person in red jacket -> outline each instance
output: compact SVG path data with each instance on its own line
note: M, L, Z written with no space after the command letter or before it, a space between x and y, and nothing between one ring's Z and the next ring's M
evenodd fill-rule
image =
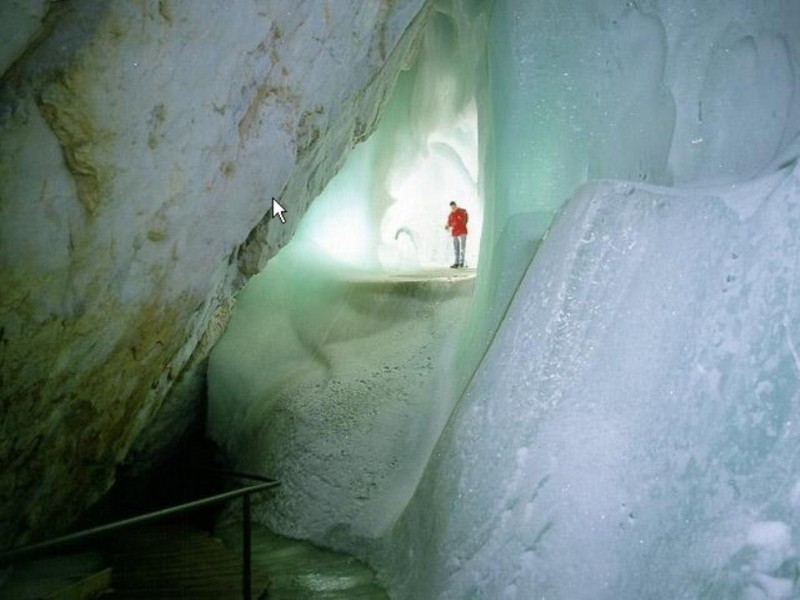
M451 268L464 268L464 262L467 232L468 214L466 210L459 207L454 201L450 201L450 212L445 229L450 231L453 238L455 257L455 261Z

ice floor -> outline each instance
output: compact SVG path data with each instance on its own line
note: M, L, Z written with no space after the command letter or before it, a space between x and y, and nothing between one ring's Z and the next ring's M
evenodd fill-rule
M474 278L478 272L473 268L458 268L456 269L440 266L422 268L394 273L373 273L349 276L348 280L354 282L371 282L378 283L383 282L389 284L399 282L414 282L423 283L429 281L449 281L466 280Z

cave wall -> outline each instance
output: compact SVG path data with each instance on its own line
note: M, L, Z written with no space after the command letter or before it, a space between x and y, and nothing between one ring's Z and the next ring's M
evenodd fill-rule
M135 443L141 453L178 432L156 426L162 407L181 376L201 362L225 325L235 291L290 239L303 212L340 166L348 150L371 132L400 69L413 53L415 39L426 16L426 1L289 1L74 0L5 3L0 9L4 45L0 54L0 246L0 412L0 546L42 536L42 532L65 527L112 484L116 469ZM273 195L288 209L286 225L268 216ZM171 412L191 403L170 399Z

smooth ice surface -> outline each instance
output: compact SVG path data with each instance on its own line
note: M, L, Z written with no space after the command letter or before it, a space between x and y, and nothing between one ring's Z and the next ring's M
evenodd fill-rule
M441 438L413 502L395 530L386 562L394 574L393 587L402 598L797 598L800 517L795 492L800 475L800 356L800 297L796 290L800 255L800 170L795 168L741 187L682 191L623 182L600 182L586 186L558 219L531 266L488 355Z

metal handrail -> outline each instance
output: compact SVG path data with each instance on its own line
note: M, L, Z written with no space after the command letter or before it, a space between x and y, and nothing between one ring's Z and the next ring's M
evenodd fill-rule
M210 470L206 469L205 472L235 478L241 478L264 482L275 482L276 480L263 476L250 474L234 471L215 469Z
M80 531L41 542L16 547L0 552L0 567L27 558L45 555L57 549L107 535L120 530L184 513L237 498L242 496L243 520L243 599L250 600L252 596L251 585L251 547L250 496L254 493L279 486L280 482L261 477L239 473L219 472L224 475L259 480L263 482L197 500Z

